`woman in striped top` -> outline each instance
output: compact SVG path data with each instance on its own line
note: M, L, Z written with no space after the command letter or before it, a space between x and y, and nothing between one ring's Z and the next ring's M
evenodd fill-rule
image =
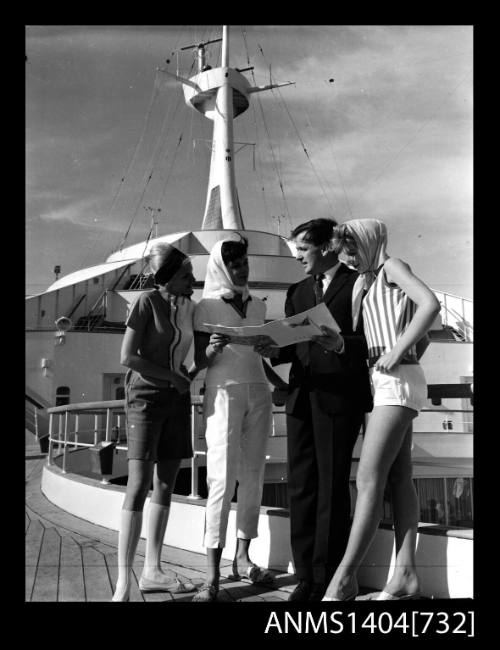
M384 223L375 219L350 220L334 229L332 248L350 265L360 273L353 290L353 325L355 329L363 305L362 316L368 345L370 372L374 397L374 408L367 425L357 473L357 501L348 544L343 558L322 600L343 600L355 598L358 590L356 574L378 527L385 486L388 481L392 499L396 545L396 559L394 573L376 600L388 600L416 597L420 590L415 564L416 535L419 515L417 498L412 479L411 452L412 422L424 404L427 394L425 378L418 359L422 352L421 344L440 309L439 303L431 290L413 274L409 266L400 259L389 257L386 252L387 231Z
M170 509L170 500L181 460L192 456L190 429L190 381L196 372L194 368L189 374L183 363L193 339L193 321L194 305L190 299L195 281L190 260L184 253L167 243L160 243L151 248L148 264L154 273L156 289L143 292L132 305L126 323L126 329L121 350L121 363L128 368L125 380L125 391L128 449L128 479L125 497L122 508L118 544L118 579L112 600L116 602L128 602L133 562L141 531L144 504L152 482L153 488L148 511L145 563L138 587L143 591L187 592L196 589L192 583L172 578L161 571L161 551Z

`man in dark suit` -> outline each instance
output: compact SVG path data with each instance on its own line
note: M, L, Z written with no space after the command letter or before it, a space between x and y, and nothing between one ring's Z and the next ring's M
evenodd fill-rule
M367 347L361 317L356 332L352 331L352 289L358 274L343 264L329 247L333 227L338 224L330 219L314 219L295 228L290 235L296 246L296 260L303 265L307 278L289 287L284 310L287 317L304 311L323 301L340 327L341 335L325 328L324 335L312 341L277 349L267 345L256 346L257 351L270 358L273 365L292 362L286 406L288 459L288 487L292 552L298 584L289 597L290 601L320 601L344 553L348 540L350 521L350 496L349 485L352 451L367 412L373 409L367 363Z

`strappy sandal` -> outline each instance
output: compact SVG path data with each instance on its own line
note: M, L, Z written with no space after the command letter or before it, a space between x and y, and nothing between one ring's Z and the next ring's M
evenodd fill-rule
M406 594L398 596L391 594L383 589L374 600L380 600L378 601L385 600L413 600L422 599L421 593L410 594Z
M191 602L212 602L216 601L219 589L218 585L207 583L205 583L199 587Z
M148 579L143 576L141 576L139 580L139 589L144 592L169 592L173 594L189 593L195 591L196 589L195 585L189 580L181 581L177 576L173 580L165 581L160 581Z
M237 570L237 568L233 563L233 574L229 577L234 580L242 580L251 582L252 584L261 585L272 585L276 583L271 572L266 569L264 569L255 564L250 565L245 572L245 575L241 575Z
M274 578L272 574L269 570L262 568L254 564L248 568L246 572L249 580L252 584L256 584L267 585L274 584Z

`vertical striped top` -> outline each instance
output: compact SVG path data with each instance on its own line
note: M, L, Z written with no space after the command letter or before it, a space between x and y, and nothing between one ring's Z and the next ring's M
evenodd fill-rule
M378 270L376 278L363 300L363 314L364 330L368 345L369 366L372 366L380 356L391 350L407 328L416 311L417 306L397 285L389 283L382 266ZM405 354L401 363L418 363L415 343Z

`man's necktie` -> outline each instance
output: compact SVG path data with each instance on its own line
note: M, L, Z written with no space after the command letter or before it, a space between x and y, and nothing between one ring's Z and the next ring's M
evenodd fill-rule
M325 276L323 273L314 276L314 282L313 287L315 295L315 300L316 304L322 301L323 297L323 280Z

